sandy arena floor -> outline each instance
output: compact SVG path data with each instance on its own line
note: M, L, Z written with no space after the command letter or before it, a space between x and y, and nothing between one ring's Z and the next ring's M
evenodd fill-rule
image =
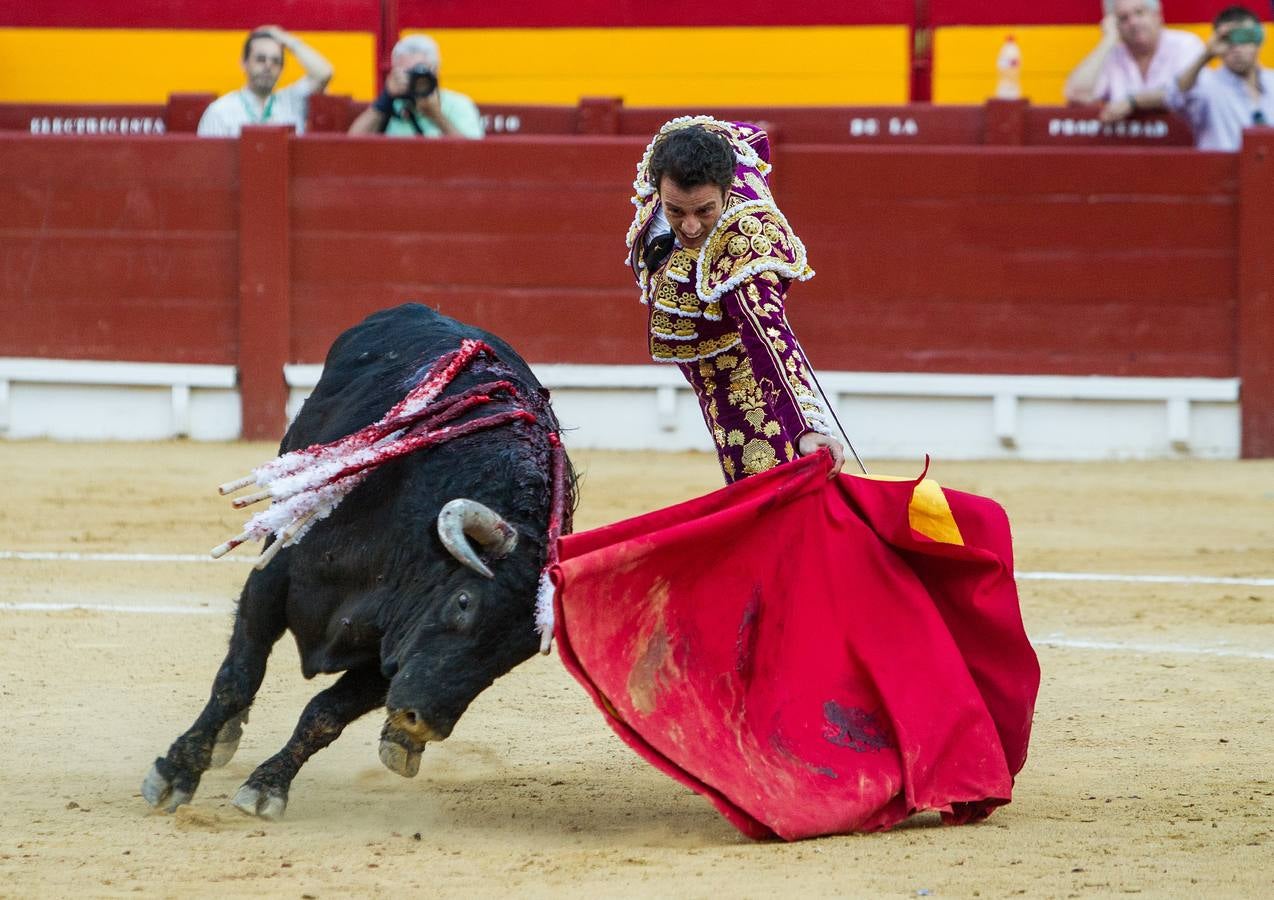
M614 736L556 657L535 657L478 699L447 742L430 746L414 781L391 774L377 761L378 715L368 716L301 770L284 821L272 824L242 815L228 801L250 770L282 744L307 698L331 680L302 681L292 643L280 642L235 760L205 776L194 803L170 816L149 811L138 788L151 763L198 713L225 648L232 604L247 569L242 561L76 560L68 554L199 554L236 532L243 519L213 488L273 454L265 445L0 443L0 711L0 896L294 897L404 896L983 897L1263 897L1274 881L1274 463L936 464L930 474L945 485L991 495L1006 506L1014 526L1023 611L1044 670L1030 761L1018 780L1015 801L978 826L945 829L926 815L893 832L783 844L746 841L703 800L645 765ZM706 456L581 453L573 456L584 477L577 527L592 527L717 488L716 464ZM1163 582L1062 581L1025 577L1042 571L1172 576ZM876 464L880 472L909 475L919 467L911 463ZM14 551L44 552L56 558L15 558Z

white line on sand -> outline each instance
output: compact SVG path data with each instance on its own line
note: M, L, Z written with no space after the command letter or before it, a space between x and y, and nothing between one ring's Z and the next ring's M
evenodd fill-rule
M1150 654L1179 654L1266 660L1274 660L1274 651L1247 649L1222 645L1206 646L1171 644L1162 644L1134 641L1095 640L1050 636L1032 640L1033 645L1071 649L1096 650Z
M1274 577L1242 577L1120 574L1111 573L1051 572L1016 572L1017 580L1183 584L1251 586L1259 587L1274 586ZM256 555L227 557L218 561L205 554L102 553L55 552L46 551L0 551L0 560L89 562L222 563L254 563Z
M12 551L0 551L0 560L91 562L176 562L219 563L223 560L213 559L209 554L165 554L143 553L88 553L66 552ZM225 561L255 563L256 556L227 557Z
M1211 646L1072 638L1057 634L1031 639L1035 647L1047 647L1156 655L1175 655L1204 656L1262 660L1274 660L1274 651L1241 648L1222 643ZM78 611L162 615L228 615L233 609L229 606L132 605L80 602L63 603L45 602L0 602L0 612L21 611L47 612L66 611Z
M0 611L79 611L152 614L161 615L226 615L234 609L230 606L135 605L85 602L0 602Z
M1164 575L1138 575L1091 573L1049 572L1016 572L1017 580L1104 582L1118 582L1209 585L1267 586L1274 586L1274 578Z

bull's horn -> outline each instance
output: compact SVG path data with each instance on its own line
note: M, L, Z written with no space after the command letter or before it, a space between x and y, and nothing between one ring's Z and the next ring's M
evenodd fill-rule
M446 503L440 510L437 521L437 528L440 539L451 555L467 567L489 578L493 577L493 573L477 555L466 537L474 538L492 557L500 558L512 551L517 543L517 532L500 515L484 505L472 500L460 498Z

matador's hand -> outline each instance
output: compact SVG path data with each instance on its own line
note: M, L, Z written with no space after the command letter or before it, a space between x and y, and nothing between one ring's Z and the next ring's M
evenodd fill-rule
M844 450L840 442L824 434L813 431L807 431L800 436L797 445L797 450L800 456L807 456L817 452L825 447L831 452L834 464L828 476L829 479L840 473L844 464Z

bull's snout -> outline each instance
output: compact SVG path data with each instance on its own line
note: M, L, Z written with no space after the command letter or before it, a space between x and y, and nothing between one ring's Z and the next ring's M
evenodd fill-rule
M412 709L391 711L388 719L390 727L402 732L421 744L431 741L440 741L448 737L451 731L451 727L441 727L433 725L426 721L423 715L417 711Z
M406 709L395 709L390 711L382 731L379 752L379 756L383 764L392 771L404 777L413 777L418 773L421 755L428 742L444 740L451 733L451 726L440 727L430 723L416 710Z

